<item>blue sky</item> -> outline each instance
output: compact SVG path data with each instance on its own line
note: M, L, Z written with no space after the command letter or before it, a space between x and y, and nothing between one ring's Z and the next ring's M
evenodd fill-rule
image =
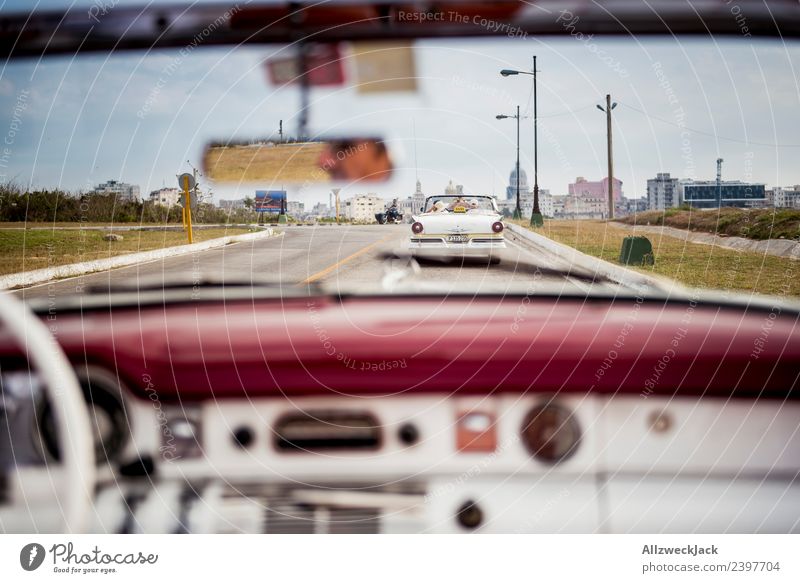
M425 41L416 45L418 92L362 95L353 86L313 89L310 129L319 134L380 134L388 140L399 168L390 182L379 185L347 185L342 195L368 191L391 197L412 193L417 170L426 192L441 191L451 178L469 191L502 194L515 158L515 121L495 121L497 113L512 113L517 103L530 115L531 77L500 77L500 68L530 68L534 52L539 64L539 184L561 195L577 175L597 180L606 174L605 117L596 107L608 92L619 105L614 111L615 174L622 179L626 196L644 196L647 179L662 171L681 177L713 179L716 157L724 158L723 177L781 185L800 183L800 95L796 67L800 62L798 44L747 40L599 39L564 38ZM111 178L139 184L143 192L174 183L176 174L188 170L187 159L198 165L203 146L208 139L274 135L280 118L288 132L295 130L299 90L270 86L262 65L264 59L287 52L283 46L231 50L198 48L182 58L174 51L17 60L0 68L0 142L0 179L13 179L21 184L45 188L86 189ZM529 118L523 121L521 140L523 166L532 176L533 126ZM291 198L308 202L327 201L328 186L289 189ZM253 186L213 185L216 199L252 195ZM416 129L418 170L414 166L413 125Z

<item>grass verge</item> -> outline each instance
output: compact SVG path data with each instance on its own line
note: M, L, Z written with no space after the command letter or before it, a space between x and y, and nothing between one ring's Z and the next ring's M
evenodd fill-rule
M90 230L38 230L0 229L0 275L117 256L125 254L147 251L186 244L187 236L182 230L174 231L121 231L124 240L110 242L102 240L106 232ZM249 233L247 228L215 228L211 229L194 230L193 241L200 242L221 237Z
M742 237L757 240L778 239L783 238L790 239L800 237L800 210L779 208L759 209L724 208L709 210L689 210L677 208L671 208L660 211L649 211L618 219L621 222L633 225L661 225L682 229L722 235Z
M669 277L689 286L750 293L752 292L782 296L800 296L800 261L754 253L729 250L710 245L697 244L666 236L657 237L649 233L636 233L648 237L654 246L655 265L646 267L625 266L641 272ZM623 238L636 232L600 221L582 220L548 220L539 232L558 242L571 246L587 254L617 264ZM523 226L528 227L527 222L520 222Z

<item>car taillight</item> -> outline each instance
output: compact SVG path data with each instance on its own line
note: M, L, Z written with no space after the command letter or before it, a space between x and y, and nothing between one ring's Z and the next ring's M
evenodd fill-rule
M423 227L422 223L418 222L414 222L411 227L414 234L419 234L423 232Z
M574 453L580 440L580 429L572 411L560 405L554 404L542 404L531 409L525 418L521 431L522 440L530 453L541 461L554 464L564 460Z
M492 229L494 233L499 233L503 231L504 227L503 223L499 221L498 221L494 223L493 222Z

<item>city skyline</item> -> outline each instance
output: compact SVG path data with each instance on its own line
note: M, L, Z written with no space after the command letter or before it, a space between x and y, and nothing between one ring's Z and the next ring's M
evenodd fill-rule
M586 46L570 38L527 42L460 40L416 43L418 91L361 96L354 86L311 91L311 126L316 134L377 133L384 137L397 166L391 181L382 184L342 185L345 191L371 191L385 197L410 195L418 176L424 185L446 185L450 178L470 191L502 196L515 152L515 128L493 117L522 105L521 165L531 176L533 160L530 82L523 78L501 78L500 68L526 68L534 51L539 56L539 186L557 194L579 175L595 181L606 177L605 119L595 108L608 92L621 105L614 110L615 172L628 198L646 197L647 180L664 171L681 178L714 179L716 158L726 159L723 178L783 186L800 182L793 172L799 132L797 81L791 64L800 56L800 49L759 40L745 45L716 41L690 41L598 39L596 45L625 64L625 77L608 70ZM171 184L174 175L189 170L187 159L198 165L205 142L217 138L276 135L280 118L289 132L295 127L299 94L296 88L274 88L265 79L263 59L286 54L282 47L243 48L231 53L214 49L195 51L175 67L175 51L159 51L146 57L138 53L6 63L0 73L0 130L7 139L13 126L14 134L0 163L0 178L36 188L88 189L108 180L139 184L143 193ZM291 198L311 204L327 200L329 185L287 186ZM213 185L215 200L240 198L257 187L253 185ZM69 71L71 83L61 82Z

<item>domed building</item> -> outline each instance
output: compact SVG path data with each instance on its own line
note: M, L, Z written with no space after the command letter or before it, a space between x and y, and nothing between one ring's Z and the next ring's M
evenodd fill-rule
M528 180L527 175L524 169L519 168L519 181L520 203L521 211L524 216L530 216L533 209L533 191L532 186L528 184ZM498 206L507 216L511 215L516 207L517 179L517 167L515 163L515 166L510 173L508 186L506 188L506 200L502 201L498 200ZM545 188L539 188L539 200L540 210L543 215L547 217L553 217L553 202L549 190Z
M521 197L529 193L530 192L527 180L527 175L524 169L519 168L515 165L510 174L509 181L506 191L506 198L509 200L513 199L516 200L517 186L517 171L519 171L519 191Z

